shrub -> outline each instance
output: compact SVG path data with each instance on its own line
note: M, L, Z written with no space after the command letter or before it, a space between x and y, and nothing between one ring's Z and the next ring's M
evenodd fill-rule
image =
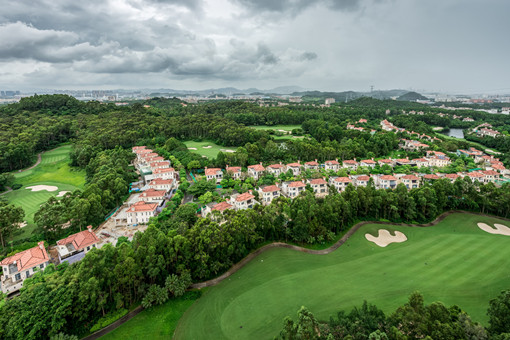
M22 184L16 183L11 186L12 190L17 190L21 188L22 186Z
M110 313L109 313L103 317L98 320L92 327L90 330L91 334L111 324L122 317L128 313L127 309L122 308Z

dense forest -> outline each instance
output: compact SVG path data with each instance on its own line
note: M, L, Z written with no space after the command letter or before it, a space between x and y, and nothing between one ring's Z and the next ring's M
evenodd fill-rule
M308 189L293 201L282 197L267 206L256 206L253 210L227 211L224 223L197 217L195 204L178 205L185 192L193 189L198 195L198 187L181 184L174 198L157 218L152 220L146 232L135 234L132 243L124 240L113 247L109 245L93 250L80 262L70 265L51 266L26 281L20 295L0 305L0 339L34 339L53 336L60 333L82 335L93 329L100 318L107 317L122 308L128 309L137 303L150 307L178 295L191 283L218 276L262 244L272 241L283 241L304 244L325 244L360 220L384 219L397 222L427 222L447 210L460 209L508 217L510 213L510 188L508 184L501 187L473 183L468 179L459 179L453 183L446 180L435 181L417 189L407 190L402 184L394 190L378 190L373 186L355 188L350 186L343 193L335 193L318 200ZM129 148L135 145L148 145L163 153L178 170L215 165L246 165L264 162L363 158L385 156L396 148L400 136L390 132L371 133L345 130L345 124L363 117L377 122L387 116L388 102L362 99L328 109L307 106L285 107L260 107L254 103L230 102L198 105L162 104L147 108L140 103L124 108L111 104L83 103L66 96L37 96L0 109L0 169L5 172L31 165L37 153L66 141L72 142L71 165L86 169L87 181L85 190L72 192L61 200L49 199L35 215L42 235L49 242L89 224L96 224L125 198L134 173L129 164L133 156ZM229 155L220 153L217 159L208 160L189 152L181 142L190 139L209 139L221 145L239 147L238 151ZM277 141L267 131L248 128L245 124L301 124L308 138ZM451 149L468 144L463 141L446 141L437 147ZM395 115L406 103L398 102L389 116ZM71 229L54 228L67 221L71 223Z

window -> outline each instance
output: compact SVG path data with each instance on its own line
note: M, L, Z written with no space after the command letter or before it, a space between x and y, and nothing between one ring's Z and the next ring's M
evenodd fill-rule
M15 275L15 280L17 281L21 280L21 276L19 272L18 274Z
M40 268L43 269L44 267L44 263L40 265Z
M90 250L90 246L88 246L87 249L88 252Z

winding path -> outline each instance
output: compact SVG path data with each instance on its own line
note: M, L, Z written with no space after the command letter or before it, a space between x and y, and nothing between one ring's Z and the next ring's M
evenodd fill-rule
M496 217L502 220L510 221L510 219L491 215L460 210L452 210L439 215L436 219L429 223L423 224L411 224L387 222L375 221L364 221L356 224L340 239L331 246L325 249L319 250L313 250L281 242L275 242L261 247L252 252L239 262L232 266L228 271L216 278L203 282L192 284L189 289L199 289L216 285L238 271L253 259L259 255L273 248L286 248L310 254L321 255L326 255L336 250L342 245L358 230L363 226L369 224L375 224L401 226L414 227L428 227L436 225L450 215L456 213L473 214L481 216ZM110 325L82 339L83 340L96 340L115 329L132 318L143 310L142 306L138 306L128 314Z

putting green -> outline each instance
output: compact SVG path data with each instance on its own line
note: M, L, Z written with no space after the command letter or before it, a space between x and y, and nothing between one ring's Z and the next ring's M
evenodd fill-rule
M85 171L72 169L68 164L70 160L69 154L71 149L71 145L66 145L42 154L41 163L32 169L21 172L13 172L16 179L15 182L23 185L20 189L7 193L2 196L10 202L23 208L25 212L25 219L27 222L27 226L21 229L13 236L13 240L29 237L35 227L33 220L35 212L39 209L40 205L47 201L52 196L57 196L60 191L72 191L83 188L85 184ZM51 192L45 190L39 191L32 191L25 188L38 185L46 185L59 187L57 191Z
M424 294L426 302L441 301L448 305L456 304L469 313L475 321L486 323L488 302L502 290L510 288L510 276L505 264L510 254L510 237L490 234L479 229L477 223L482 222L492 225L497 222L510 227L510 222L488 217L457 213L447 217L436 226L422 228L372 224L363 226L342 247L327 255L313 255L282 248L273 249L261 254L236 273L208 291L185 313L178 326L175 335L176 339L268 339L278 334L285 316L294 316L301 306L307 306L318 318L326 320L340 310L349 310L367 300L389 313L405 302L413 291L418 290ZM382 248L365 239L366 232L376 235L379 229L403 232L407 237L407 241Z

